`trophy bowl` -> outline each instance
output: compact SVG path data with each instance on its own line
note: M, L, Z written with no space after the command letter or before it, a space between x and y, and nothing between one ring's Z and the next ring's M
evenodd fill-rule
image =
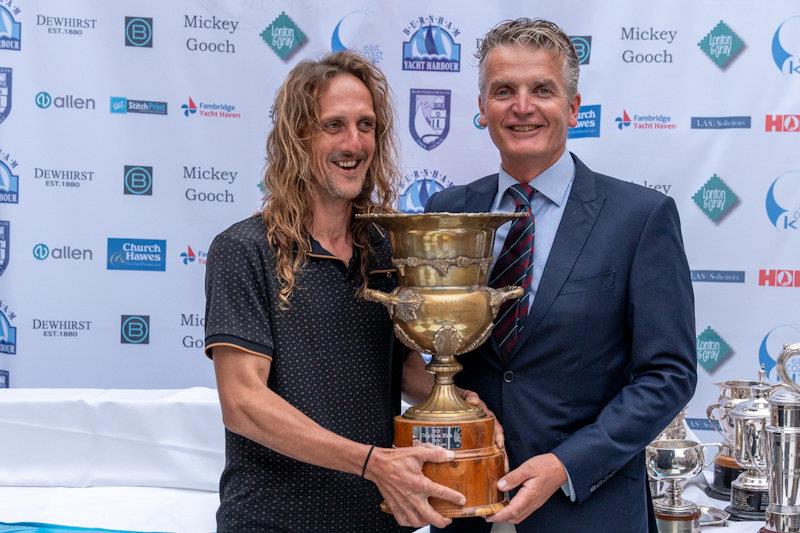
M425 463L423 473L432 480L464 494L467 500L463 507L432 497L429 503L444 517L484 516L495 513L506 504L506 496L496 489L496 483L505 471L503 454L494 443L494 417L462 399L453 381L454 375L463 368L456 360L456 356L476 349L490 337L495 315L504 301L521 297L524 291L519 287L492 288L487 286L496 229L506 222L526 215L522 213L457 213L356 215L388 231L399 282L398 287L390 293L365 289L364 299L385 304L394 323L395 335L410 349L431 355L431 361L425 368L434 375L434 384L428 397L395 419L394 446L399 447L428 443L454 450L455 458L451 463Z

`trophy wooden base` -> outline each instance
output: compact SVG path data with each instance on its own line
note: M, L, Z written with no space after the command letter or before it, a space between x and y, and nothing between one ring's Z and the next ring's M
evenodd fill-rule
M494 444L494 416L476 420L451 422L443 421L417 421L398 416L394 420L394 447L406 447L426 443L442 446L451 450L456 454L452 461L443 463L424 463L423 474L433 481L453 489L466 496L466 504L462 507L437 498L430 498L430 504L441 515L448 518L481 517L496 513L508 504L506 495L497 489L496 484L505 473L504 453ZM390 512L384 502L380 507L385 511Z
M737 464L733 458L727 455L721 455L715 460L713 481L705 489L705 493L712 498L724 501L730 501L731 493L731 484L744 470Z

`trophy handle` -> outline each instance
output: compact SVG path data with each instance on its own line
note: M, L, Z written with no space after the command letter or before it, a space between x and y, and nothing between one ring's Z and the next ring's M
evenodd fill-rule
M747 445L744 450L746 459L753 465L758 472L764 476L768 476L765 470L762 469L757 462L752 454L751 447ZM756 424L751 420L746 420L744 423L744 440L746 444L750 443L750 436L751 432L755 430L754 425ZM763 425L763 422L760 422L759 425Z
M784 345L784 348L779 357L777 363L777 368L779 377L784 383L795 391L800 393L800 386L789 377L786 365L791 357L798 355L800 355L800 343L793 344Z
M702 450L706 447L717 447L718 449L716 453L708 462L703 464L703 469L709 466L718 458L722 451L723 447L723 443L709 443L700 445ZM705 459L705 452L704 457Z
M375 302L382 303L388 309L390 317L394 318L397 317L400 321L407 322L417 319L417 312L425 299L412 289L399 287L389 294L381 291L370 289L364 289L363 296L365 300Z
M716 431L723 437L723 440L727 442L727 437L724 433L721 428L721 419L713 417L714 410L722 408L718 400L717 402L708 406L706 411L707 419L711 422L714 429ZM713 422L718 422L714 425Z
M522 297L524 293L523 288L516 286L508 286L499 289L488 287L481 287L481 289L489 294L490 298L490 303L494 315L496 316L500 306L504 302L511 299L516 299Z

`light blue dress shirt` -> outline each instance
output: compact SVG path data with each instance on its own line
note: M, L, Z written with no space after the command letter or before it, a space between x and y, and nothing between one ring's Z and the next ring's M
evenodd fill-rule
M531 266L532 274L532 284L529 299L528 313L532 309L539 283L553 244L557 230L562 218L575 175L575 163L566 149L561 157L551 166L528 182L535 190L531 205L535 223L535 229L533 262ZM518 182L501 167L499 171L498 190L492 205L491 212L512 212L516 209L514 201L507 189ZM493 250L495 259L499 256L512 222L508 222L499 228L496 233ZM567 472L568 480L561 488L571 500L575 502L575 494L569 473Z

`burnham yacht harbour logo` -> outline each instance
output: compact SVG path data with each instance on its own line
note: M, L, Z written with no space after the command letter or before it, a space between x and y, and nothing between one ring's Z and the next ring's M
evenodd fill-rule
M409 111L410 109L409 126L411 135L420 147L426 150L432 150L440 145L448 135L450 127L450 110L451 94L450 90L425 89L411 89Z
M0 50L12 50L17 51L21 50L21 23L17 21L15 17L21 15L19 7L12 7L10 0L4 0L0 6Z
M413 169L406 173L401 182L400 187L401 193L398 204L399 210L406 213L422 213L430 197L435 193L453 186L453 182L443 173L435 169L422 168L420 169Z
M460 72L460 55L461 45L454 40L461 32L451 21L442 17L429 15L419 17L410 22L403 30L404 35L410 39L403 42L403 50L402 69L415 71Z

